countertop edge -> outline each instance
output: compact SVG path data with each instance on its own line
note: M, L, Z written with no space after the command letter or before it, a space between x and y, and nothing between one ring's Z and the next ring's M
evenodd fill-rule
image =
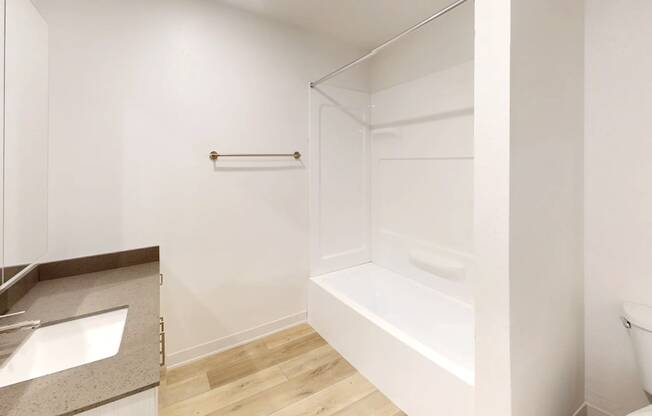
M160 381L134 390L91 405L78 409L58 415L59 416L72 416L80 414L115 402L138 394L160 386Z
M0 403L0 414L19 416L67 416L81 414L161 386L159 352L160 332L159 324L160 306L159 261L39 282L13 307L26 310L25 318L49 316L43 327L123 308L129 308L119 352L112 357L0 388L0 394L6 395Z

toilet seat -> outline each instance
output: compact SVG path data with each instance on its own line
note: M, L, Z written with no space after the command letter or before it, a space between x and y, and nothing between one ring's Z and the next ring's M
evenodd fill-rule
M629 414L628 416L652 416L652 405L651 405Z
M638 327L647 331L652 332L652 307L645 305L628 302L625 302L623 306L623 313L624 317L630 324Z

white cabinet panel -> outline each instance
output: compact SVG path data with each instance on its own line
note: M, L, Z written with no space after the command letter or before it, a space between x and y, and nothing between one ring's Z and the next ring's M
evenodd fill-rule
M149 390L142 392L108 404L88 411L80 414L82 416L158 416L158 388L154 388Z

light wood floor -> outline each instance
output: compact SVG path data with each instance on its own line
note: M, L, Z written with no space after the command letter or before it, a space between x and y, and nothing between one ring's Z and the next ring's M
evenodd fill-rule
M243 346L170 370L162 377L159 404L161 416L339 416L406 416L380 393L334 350L309 326L304 324L297 326Z

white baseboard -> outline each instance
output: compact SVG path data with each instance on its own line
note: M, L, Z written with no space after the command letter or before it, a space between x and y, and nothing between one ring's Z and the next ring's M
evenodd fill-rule
M594 406L588 403L584 403L572 416L615 416L610 413Z
M221 352L247 343L287 328L288 328L307 321L307 313L304 311L299 313L292 315L261 325L257 327L224 337L199 345L183 350L169 354L166 360L168 369L174 368L202 358L206 356Z
M587 411L587 416L614 416L614 415L604 410L588 404L587 407L588 413Z
M580 407L580 408L575 411L572 416L587 416L587 403L583 403Z

